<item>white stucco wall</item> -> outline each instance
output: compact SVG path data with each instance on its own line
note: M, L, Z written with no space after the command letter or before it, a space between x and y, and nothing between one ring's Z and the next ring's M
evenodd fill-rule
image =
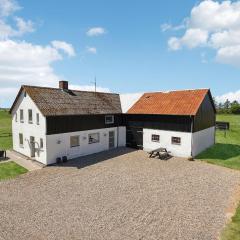
M104 151L109 149L109 132L114 130L115 134L115 147L120 146L126 146L126 131L125 127L119 127L118 132L116 127L113 128L96 129L92 130L82 131L67 133L57 134L51 135L47 135L47 140L46 140L48 148L47 157L47 164L52 164L56 162L56 158L59 157L66 156L70 159L99 152ZM92 133L100 133L100 142L96 143L88 144L88 135ZM75 147L71 148L70 145L70 136L79 136L80 146ZM119 137L117 142L117 134Z
M12 124L13 146L13 150L14 150L26 156L30 157L31 155L30 144L29 146L30 136L35 137L35 142L36 142L35 146L36 148L35 159L41 163L46 164L46 122L45 118L38 109L37 107L30 97L26 93L26 96L22 93L16 105L13 110L12 115ZM33 120L31 125L28 121L28 109L32 109ZM19 133L23 133L23 146L20 146L19 141ZM20 109L23 109L24 118L24 122L20 122ZM43 140L43 148L38 150L38 146L40 146L40 138L44 139ZM36 118L36 113L39 113L39 125L37 125ZM17 123L15 120L15 115L17 112Z
M153 150L160 147L163 147L170 151L172 156L185 157L190 157L191 155L191 133L180 132L172 131L159 130L149 129L143 129L143 149L144 151L148 151ZM174 145L170 142L172 137L180 137L181 139L181 145ZM160 135L160 142L152 142L151 138L152 134L155 134Z
M193 140L192 138L193 145L192 149L193 155L194 156L198 155L199 153L212 146L215 142L215 127L211 127L211 128L204 129L204 130L193 133Z

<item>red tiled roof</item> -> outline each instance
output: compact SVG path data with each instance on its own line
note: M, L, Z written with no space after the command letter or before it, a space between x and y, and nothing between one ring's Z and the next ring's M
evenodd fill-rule
M201 89L197 90L183 90L179 91L161 92L146 93L128 110L128 114L150 114L173 115L196 115L197 112L202 102L209 91L209 89Z

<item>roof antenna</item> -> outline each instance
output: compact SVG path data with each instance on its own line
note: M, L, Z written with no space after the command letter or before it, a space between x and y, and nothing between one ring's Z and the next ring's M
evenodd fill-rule
M96 77L95 75L94 82L91 83L94 83L94 90L96 94L96 90L97 84Z

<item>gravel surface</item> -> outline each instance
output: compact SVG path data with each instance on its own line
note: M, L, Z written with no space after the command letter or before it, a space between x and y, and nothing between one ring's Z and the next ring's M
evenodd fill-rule
M149 159L147 154L142 151L133 151L124 148L81 158L60 166L53 166L27 173L12 180L0 182L0 240L16 240L81 239L85 240L138 239L195 240L199 239L204 240L216 239L226 220L226 209L230 203L230 198L233 194L234 190L240 182L240 172L200 162L190 162L184 159L175 158L165 161L154 159Z

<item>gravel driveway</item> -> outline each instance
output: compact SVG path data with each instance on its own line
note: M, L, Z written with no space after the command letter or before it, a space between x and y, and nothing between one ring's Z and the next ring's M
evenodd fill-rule
M167 161L163 161L156 159L149 159L146 153L123 148L82 158L69 162L65 165L49 167L31 172L12 180L0 182L0 240L16 240L81 239L86 240L90 239L97 240L121 239L125 240L132 239L162 239L171 240L175 239L188 240L198 239L205 240L216 239L226 220L226 209L230 203L230 198L240 181L240 172L200 162L190 162L183 159L173 158Z

